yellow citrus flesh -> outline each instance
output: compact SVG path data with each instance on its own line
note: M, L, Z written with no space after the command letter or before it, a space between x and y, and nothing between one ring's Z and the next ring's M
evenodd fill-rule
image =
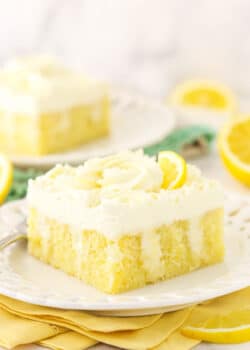
M217 343L222 343L227 344L247 342L250 341L250 325L244 325L240 326L231 328L214 328L192 327L185 327L182 331L183 335L191 338L208 342Z
M246 185L250 186L250 116L246 117L243 117L228 124L224 127L220 133L218 141L218 146L220 155L226 167L231 174L237 179Z
M13 178L13 167L9 159L2 154L0 154L0 204L3 203L9 192L12 184Z
M174 152L170 151L163 151L159 153L158 158L158 162L160 166L163 173L163 181L162 188L167 189L176 189L180 187L185 183L187 175L187 166L185 161L181 156Z
M170 100L173 104L194 107L198 107L210 109L214 109L223 111L228 110L233 111L235 108L235 100L233 95L229 89L222 85L218 83L204 80L195 80L184 83L176 88Z
M222 109L226 108L227 104L227 102L225 96L219 92L208 88L197 88L190 92L187 92L183 97L183 104L198 105L209 108L222 108Z
M195 307L181 330L182 334L188 337L209 342L218 343L238 343L250 341L250 287L247 287L238 291L203 303Z

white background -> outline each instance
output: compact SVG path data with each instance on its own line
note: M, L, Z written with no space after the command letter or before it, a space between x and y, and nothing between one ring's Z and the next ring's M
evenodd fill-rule
M249 33L250 11L250 0L244 0L104 0L7 0L0 0L0 63L16 55L24 55L44 52L56 54L66 62L87 72L103 78L136 87L150 94L165 95L171 86L178 81L190 77L207 77L226 82L236 90L248 94L250 90L250 37Z

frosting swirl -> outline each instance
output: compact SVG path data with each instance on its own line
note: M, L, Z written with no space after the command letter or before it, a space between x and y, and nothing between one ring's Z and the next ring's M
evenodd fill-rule
M47 174L47 178L54 180L56 177L56 181L52 181L58 190L67 188L69 189L92 190L98 191L101 197L111 198L120 197L126 198L130 196L132 192L160 192L163 177L162 172L158 164L154 159L144 155L142 151L132 152L127 151L118 154L102 158L96 158L88 161L82 166L75 168L68 166L58 166L53 169Z
M82 170L81 176L86 178L90 177L96 179L97 188L98 187L115 190L133 190L156 191L160 190L162 182L162 173L158 165L155 160L144 155L142 151L132 152L127 151L119 154L110 156L103 158L97 158L86 162Z

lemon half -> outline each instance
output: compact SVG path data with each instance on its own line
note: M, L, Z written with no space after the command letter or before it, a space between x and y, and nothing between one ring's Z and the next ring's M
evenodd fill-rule
M250 186L250 116L244 116L231 122L224 126L219 135L218 142L218 146L220 155L226 167L231 174L237 179L241 182L249 186Z
M225 86L217 82L212 81L208 80L191 80L177 86L173 93L170 97L170 103L177 106L190 107L200 108L211 109L219 111L234 111L236 108L236 102L234 96L230 90Z

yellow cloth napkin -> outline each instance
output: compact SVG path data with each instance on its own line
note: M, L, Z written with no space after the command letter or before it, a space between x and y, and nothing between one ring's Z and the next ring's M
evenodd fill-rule
M45 346L54 350L82 350L86 349L91 346L98 344L93 340L77 333L73 332L67 332L39 342L39 345ZM200 341L188 338L182 335L178 329L172 334L164 341L157 346L150 350L189 350L200 343Z
M57 335L65 331L63 328L54 325L26 319L21 318L6 311L0 308L0 346L10 349L18 345L34 343L43 339Z
M167 339L160 344L151 350L189 350L191 349L200 343L200 341L199 340L191 339L182 335L179 330L176 331L172 333Z
M134 350L145 349L150 349L155 347L161 343L165 340L176 330L185 322L190 313L191 309L187 309L183 310L164 314L160 319L150 326L143 329L138 330L134 331L128 331L108 333L93 332L93 331L84 332L84 334L100 342L126 349Z
M240 291L207 302L193 308L189 308L179 311L152 316L138 317L102 317L79 311L70 311L37 306L14 300L4 296L0 296L0 345L9 348L22 344L39 343L52 349L63 350L82 350L99 342L126 349L137 350L149 349L154 350L190 350L200 342L186 337L180 332L183 326L204 324L212 320L223 320L229 316L235 315L235 323L239 320L239 314L242 320L249 319L250 303L250 286Z
M142 329L153 324L163 316L160 314L151 316L135 317L102 317L82 311L65 310L40 306L26 303L1 295L0 296L0 306L6 310L19 316L32 319L55 324L64 327L68 328L80 333L87 330L101 332L110 332Z
M136 350L156 347L163 342L175 331L183 324L190 314L191 308L161 315L138 317L127 317L123 318L115 317L100 317L80 311L71 311L42 307L21 302L4 296L0 296L0 307L6 311L13 313L21 319L33 320L34 321L38 320L45 323L52 323L58 325L62 325L66 328L77 332L85 337L78 337L74 344L77 346L82 342L81 346L83 350L90 343L97 342L101 342L123 348ZM43 345L49 346L54 349L54 345L59 342L61 349L67 349L67 345L73 337L75 338L74 332L68 332L61 336L58 336L42 341ZM113 330L110 332L107 330Z
M65 333L57 335L53 337L40 341L39 344L40 345L50 348L54 350L83 350L89 348L89 347L94 345L97 343L96 341L78 333L71 331Z

